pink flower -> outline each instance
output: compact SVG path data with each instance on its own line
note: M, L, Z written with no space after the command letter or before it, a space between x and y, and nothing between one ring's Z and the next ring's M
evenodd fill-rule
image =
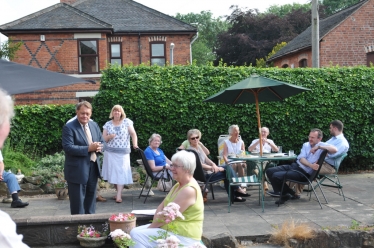
M122 221L133 220L135 217L135 215L131 213L125 213L127 214L121 213L117 214L119 215L113 214L109 219L109 220L114 221Z

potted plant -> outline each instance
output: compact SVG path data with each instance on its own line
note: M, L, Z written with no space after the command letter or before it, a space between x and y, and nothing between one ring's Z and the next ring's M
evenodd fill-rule
M53 185L55 190L56 195L60 201L61 200L66 199L68 196L68 185L66 181L67 180L62 179L58 179Z
M134 214L130 213L119 213L118 215L116 214L111 215L109 219L110 231L112 232L116 230L116 229L120 229L129 234L132 229L136 226L136 218Z
M77 238L79 241L81 246L84 247L100 247L104 245L107 238L109 232L108 229L108 224L106 223L104 224L101 232L97 230L91 225L88 227L84 225L79 225L78 228L78 233Z
M120 229L116 229L110 233L110 236L114 243L118 248L126 248L135 244L135 243L131 238L131 236Z

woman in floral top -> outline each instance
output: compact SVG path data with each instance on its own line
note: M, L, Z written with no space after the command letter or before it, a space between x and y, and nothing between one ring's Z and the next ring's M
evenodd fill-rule
M122 196L121 194L125 184L133 184L130 162L130 154L131 150L130 145L130 135L132 140L134 149L138 148L137 139L137 135L133 126L133 122L127 118L121 105L114 105L109 116L112 120L105 123L103 127L103 137L107 144L104 154L104 158L102 172L102 177L110 183L115 185L118 194L112 198L118 203L122 203Z

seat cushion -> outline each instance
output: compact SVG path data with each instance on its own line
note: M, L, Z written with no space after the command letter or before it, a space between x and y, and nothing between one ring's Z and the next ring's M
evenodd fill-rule
M233 177L232 180L233 183L257 183L258 181L258 179L256 175L251 175L253 176L239 177Z

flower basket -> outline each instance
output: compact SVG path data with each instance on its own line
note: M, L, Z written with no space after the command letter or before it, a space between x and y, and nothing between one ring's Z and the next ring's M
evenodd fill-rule
M82 237L79 235L77 235L77 239L79 240L81 246L84 247L101 247L105 244L105 240L107 239L106 235L105 237L99 237L95 238L91 237Z
M67 198L68 196L68 189L66 188L55 188L55 192L57 197L58 197L59 200L63 200Z
M109 220L110 231L112 232L117 229L121 229L122 230L126 233L129 234L132 229L136 227L136 216L135 218L131 220L121 221L115 221Z
M112 215L109 219L110 232L112 232L116 230L116 229L120 229L126 233L129 234L132 229L136 226L136 218L134 214L125 214L121 213L117 215Z

